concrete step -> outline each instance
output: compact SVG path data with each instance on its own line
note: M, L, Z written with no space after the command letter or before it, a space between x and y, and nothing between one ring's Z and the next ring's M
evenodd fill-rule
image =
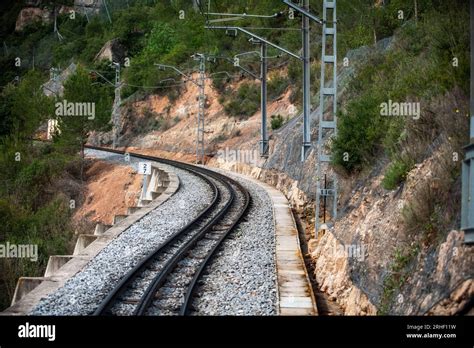
M133 214L141 209L141 207L128 207L127 212L128 215L132 215Z
M73 258L73 255L52 255L54 256L50 256L48 262L46 270L44 274L44 277L50 277L54 275L57 271L60 268L66 263Z
M113 224L115 225L122 221L128 217L128 215L115 215L114 218Z
M138 207L144 207L153 201L149 199L141 199L138 204Z
M87 234L80 234L78 237L73 254L74 255L79 255L85 248L98 238L98 236L97 235Z
M159 186L161 187L157 187L155 190L155 192L157 192L161 194L162 193L166 191L167 187L168 186L164 187L166 186Z
M161 194L160 192L152 191L151 194L152 200L153 200L159 197Z
M43 277L20 277L18 280L12 300L11 304L12 306L17 302L19 301L38 286L47 278Z
M94 235L99 236L104 234L108 229L112 227L111 225L107 225L100 223L98 223L95 228Z

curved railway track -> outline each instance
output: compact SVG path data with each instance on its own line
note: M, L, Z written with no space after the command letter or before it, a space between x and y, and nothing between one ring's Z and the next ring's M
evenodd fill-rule
M219 173L200 167L180 162L132 153L128 153L133 157L167 164L189 172L197 176L206 182L212 193L212 202L198 216L179 231L172 235L128 272L107 296L95 311L94 315L187 315L193 314L193 299L197 292L200 280L205 271L206 267L215 255L221 244L239 222L244 218L249 206L251 198L246 189L236 181ZM91 149L124 155L123 151L87 146Z

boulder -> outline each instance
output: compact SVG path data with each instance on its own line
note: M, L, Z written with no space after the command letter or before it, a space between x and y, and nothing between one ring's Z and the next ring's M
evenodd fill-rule
M116 62L123 63L126 56L126 48L120 43L118 39L112 39L105 44L96 56L95 59L96 61L105 60Z
M18 16L15 27L15 31L22 31L27 26L35 22L50 23L53 19L53 14L50 10L33 7L26 7L21 10Z

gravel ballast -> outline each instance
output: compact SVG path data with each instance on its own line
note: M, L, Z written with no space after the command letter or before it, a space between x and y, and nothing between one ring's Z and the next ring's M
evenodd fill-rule
M230 234L211 261L199 283L197 295L193 301L194 310L191 315L277 315L277 283L275 255L275 235L272 202L266 191L260 186L250 181L224 171L213 169L239 182L249 191L252 201L247 216ZM169 236L176 232L199 214L211 202L211 192L204 181L185 171L161 164L177 174L181 182L181 189L160 206L122 233L106 247L80 272L66 282L64 286L46 298L40 301L31 314L36 315L90 315L124 275ZM87 150L88 154L95 157L122 163L124 156L92 150ZM128 163L136 169L139 160L132 157Z
M198 215L211 202L211 193L206 183L201 179L183 170L168 166L169 170L174 172L180 177L181 187L176 193L161 205L122 233L108 245L80 272L66 282L62 287L39 303L32 312L33 315L91 315L99 304L113 288L122 277L142 259L169 236L178 231ZM98 151L89 151L88 154L100 158L117 161L125 157L120 155L111 155ZM130 164L135 167L138 162L136 158L131 158Z
M275 235L272 202L266 191L260 186L252 182L220 170L215 170L229 176L243 185L249 192L252 198L252 203L245 220L239 224L224 242L214 258L209 265L205 274L201 279L201 284L197 292L197 296L192 303L196 311L193 315L277 315L277 287L275 255Z

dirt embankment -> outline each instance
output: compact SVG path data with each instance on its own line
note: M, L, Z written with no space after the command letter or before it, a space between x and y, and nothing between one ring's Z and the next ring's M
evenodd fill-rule
M127 208L136 205L141 188L141 180L140 175L136 174L130 167L110 163L93 159L87 167L85 175L86 179L84 190L84 202L74 215L74 220L77 222L84 220L95 223L112 224L114 216L127 213Z

